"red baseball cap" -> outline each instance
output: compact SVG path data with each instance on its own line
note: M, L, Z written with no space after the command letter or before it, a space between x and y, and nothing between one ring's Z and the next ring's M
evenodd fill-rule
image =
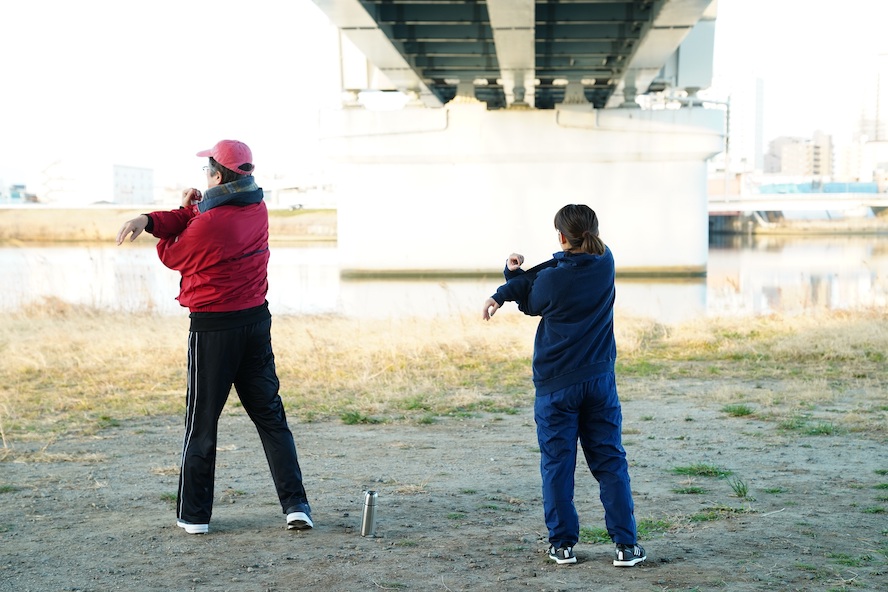
M220 140L213 148L201 151L197 153L197 157L211 157L222 166L235 172L244 175L252 175L254 168L252 161L252 154L250 148L245 144L239 141L233 140Z

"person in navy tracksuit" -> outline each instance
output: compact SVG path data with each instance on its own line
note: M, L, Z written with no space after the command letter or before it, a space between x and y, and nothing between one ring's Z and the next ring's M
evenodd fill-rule
M561 249L552 259L525 272L520 267L525 257L515 253L509 256L504 273L507 280L484 305L483 319L488 320L507 301L517 302L519 309L528 315L541 317L535 338L532 369L536 393L534 411L540 449L544 512L549 534L548 556L558 564L577 563L574 548L579 539L579 519L574 503L574 481L578 439L589 468L599 484L607 530L616 546L613 564L622 567L633 566L647 559L645 552L638 542L626 455L621 443L622 413L615 382L616 345L613 330L613 309L615 298L615 269L612 253L599 237L598 219L594 211L585 205L566 205L557 212L554 222Z
M204 194L194 188L183 190L182 207L174 210L153 212L127 221L117 235L118 246L129 236L131 241L144 231L158 237L157 252L164 265L181 273L179 303L190 310L185 431L177 500L177 525L190 534L207 534L212 513L218 422L232 386L258 431L289 530L311 530L313 524L294 441L280 396L270 335L271 317L266 298L269 255L268 214L261 189L254 180L251 150L242 142L223 139L211 149L199 152L196 156L209 158L206 170L208 188Z

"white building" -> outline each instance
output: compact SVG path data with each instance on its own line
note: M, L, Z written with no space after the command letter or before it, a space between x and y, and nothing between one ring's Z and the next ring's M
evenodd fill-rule
M119 165L113 165L113 202L121 204L154 204L154 175L152 169Z

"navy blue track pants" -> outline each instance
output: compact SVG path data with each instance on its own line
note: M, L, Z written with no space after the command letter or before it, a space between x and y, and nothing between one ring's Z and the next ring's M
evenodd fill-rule
M610 372L592 379L545 395L537 395L535 399L535 418L540 449L543 502L550 543L557 548L575 545L579 539L579 519L574 503L575 477L578 439L583 450L588 467L599 484L600 498L604 508L606 528L615 543L636 544L636 525L626 455L621 443L622 414L616 388L614 372Z
M280 396L270 336L271 318L259 323L227 330L188 333L188 376L185 429L177 504L177 518L196 524L208 524L212 514L218 421L233 384L245 410L258 431L283 510L307 501L293 436L289 428Z

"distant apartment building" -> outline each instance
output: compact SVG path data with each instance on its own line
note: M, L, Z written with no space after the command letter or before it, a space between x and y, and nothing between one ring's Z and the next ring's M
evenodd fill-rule
M872 75L868 80L864 80L860 94L863 98L857 130L857 136L865 142L888 142L888 55L883 54L875 57L872 63Z
M154 182L152 169L118 165L113 166L113 202L121 204L150 204L154 202Z
M73 157L57 160L44 168L37 191L41 202L75 206L108 203L130 204L155 204L153 179L154 175L153 169L118 165L110 167L96 167L83 157Z
M25 184L14 184L9 186L8 187L8 191L3 188L0 188L0 203L22 204L25 203L37 203L38 199L36 195L27 191Z
M762 79L750 77L739 83L729 84L720 79L716 78L712 87L701 93L701 98L721 101L728 103L726 115L726 130L725 151L715 156L711 162L711 169L732 173L763 172L767 156L764 152L764 99L765 91Z
M771 141L768 157L765 161L765 172L786 175L812 177L831 177L833 173L833 150L831 136L816 131L812 139L792 137L781 137Z
M870 181L872 176L872 170L868 171L864 171L865 149L865 142L857 141L841 147L837 149L834 158L834 172L833 176L834 180L842 182L861 182Z

